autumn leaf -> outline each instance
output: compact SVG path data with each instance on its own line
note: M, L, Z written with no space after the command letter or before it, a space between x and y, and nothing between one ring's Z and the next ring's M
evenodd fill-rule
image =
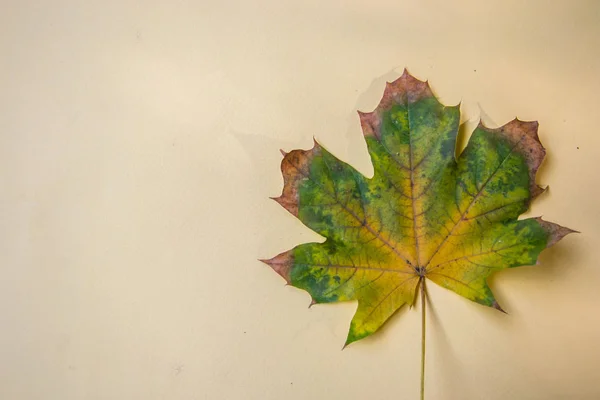
M502 269L535 264L540 252L573 231L539 218L517 219L543 190L535 183L536 173L546 153L538 138L538 123L514 120L497 129L491 129L480 123L472 134L464 151L455 158L456 140L460 118L459 106L444 106L433 95L428 83L417 80L405 70L400 79L388 84L378 107L371 113L358 113L374 169L374 177L368 178L337 158L316 142L311 150L295 150L285 155L281 165L284 179L283 194L274 199L308 227L326 238L325 242L302 244L269 260L264 260L291 285L307 291L315 304L357 300L358 307L350 325L346 345L373 334L401 307L414 304L419 288L424 288L427 279L474 302L502 311L487 283L488 276Z

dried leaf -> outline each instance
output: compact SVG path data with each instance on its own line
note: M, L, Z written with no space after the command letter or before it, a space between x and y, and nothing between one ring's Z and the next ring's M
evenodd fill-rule
M284 179L283 194L275 200L310 228L326 238L325 243L305 243L265 261L291 285L307 291L316 303L358 300L358 307L350 326L346 345L375 333L401 306L414 304L422 279L427 279L477 303L502 310L487 283L487 277L502 269L535 264L541 251L573 231L539 218L517 219L528 208L531 200L543 191L535 182L535 175L546 153L537 136L538 123L514 120L495 130L479 124L461 155L455 159L455 146L460 117L459 106L448 107L441 104L432 93L428 83L419 81L405 71L399 79L388 84L378 107L372 113L358 113L374 169L374 176L369 179L316 143L311 150L295 150L285 155L281 165Z

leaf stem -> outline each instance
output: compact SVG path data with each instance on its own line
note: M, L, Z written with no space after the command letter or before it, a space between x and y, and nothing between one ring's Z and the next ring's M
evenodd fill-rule
M423 276L420 278L421 294L421 300L422 322L422 326L421 349L421 375L420 398L422 400L424 400L425 382L425 361L426 339L426 294L425 279Z

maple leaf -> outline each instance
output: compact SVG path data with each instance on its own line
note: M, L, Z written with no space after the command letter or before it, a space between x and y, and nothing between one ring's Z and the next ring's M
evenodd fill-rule
M456 159L455 149L460 117L459 106L445 107L434 96L427 82L418 81L405 70L401 77L387 85L381 101L373 113L358 113L374 169L374 177L368 178L334 156L316 142L311 150L295 150L285 155L281 165L284 181L283 194L274 199L310 228L326 238L325 242L303 244L265 261L291 285L307 291L315 304L357 300L358 306L349 329L346 345L373 334L402 306L414 304L420 287L424 306L425 278L476 303L502 310L487 283L487 277L502 269L535 264L541 251L574 231L539 218L517 219L528 208L531 200L544 191L535 183L535 175L546 153L538 138L538 123L514 120L495 130L479 123L464 150Z

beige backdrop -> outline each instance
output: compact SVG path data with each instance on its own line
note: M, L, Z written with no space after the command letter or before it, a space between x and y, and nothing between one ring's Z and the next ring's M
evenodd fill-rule
M398 77L405 65L418 78L428 79L443 102L462 105L463 119L471 130L481 116L490 125L500 125L515 117L540 121L540 136L549 153L538 182L551 187L530 212L581 231L543 254L540 266L502 272L491 284L509 315L479 306L431 284L433 310L428 320L427 399L600 399L600 297L599 114L600 102L600 1L324 1L2 1L0 10L0 399L197 399L224 400L335 399L414 399L418 397L420 313L404 309L379 334L341 351L355 303L308 307L309 295L290 287L257 259L272 256L299 243L320 239L267 197L280 194L279 149L309 148L314 134L331 151L368 175L372 170L355 110L373 110L387 81Z

